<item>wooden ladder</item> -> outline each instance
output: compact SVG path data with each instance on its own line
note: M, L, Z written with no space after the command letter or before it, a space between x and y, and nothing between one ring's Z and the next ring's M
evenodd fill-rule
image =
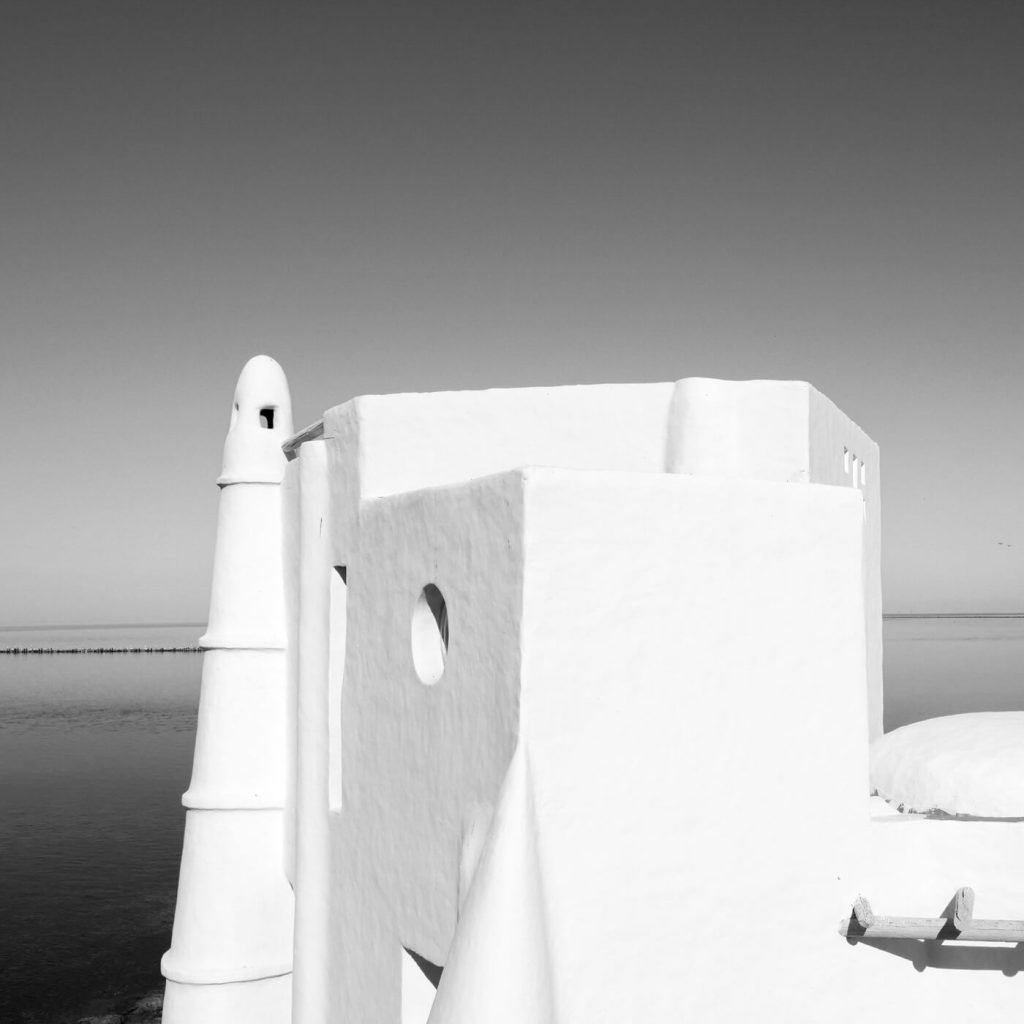
M924 939L928 940L1024 943L1024 920L973 919L974 891L967 886L959 888L947 910L948 916L935 918L900 917L875 915L866 898L860 897L855 901L850 916L840 924L840 934L853 941L860 939Z

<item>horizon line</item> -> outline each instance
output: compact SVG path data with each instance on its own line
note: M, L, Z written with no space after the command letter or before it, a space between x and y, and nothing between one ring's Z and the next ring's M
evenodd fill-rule
M156 628L182 628L187 627L206 628L208 622L190 621L174 621L176 622L96 623L86 623L38 624L9 626L5 625L0 626L0 633L22 631L27 632L53 630L121 629ZM1010 612L964 612L899 612L883 613L882 620L925 619L1024 619L1024 611Z
M883 613L883 619L947 618L976 618L1009 619L1024 618L1024 612L897 612L892 613Z
M206 627L207 622L189 621L179 621L175 622L101 623L91 623L81 624L75 623L22 625L10 626L0 626L0 632L53 630L66 629L110 629L139 628Z

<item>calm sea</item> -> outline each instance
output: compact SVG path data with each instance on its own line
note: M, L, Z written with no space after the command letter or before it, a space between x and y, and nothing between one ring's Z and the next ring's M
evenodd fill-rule
M190 773L201 665L199 654L0 655L0 953L0 1020L5 1024L62 1024L117 1009L135 996L161 990L159 958L169 943L184 818L180 800ZM1024 663L1024 617L889 618L885 623L886 729L926 717L975 710L1024 710L1024 692L1017 669ZM194 643L201 626L0 632L0 646L165 646Z
M190 775L202 659L197 653L143 654L0 655L0 1020L4 1024L59 1024L118 1010L135 997L162 990L158 959L169 943L184 818L180 800ZM0 646L165 646L194 644L202 626L141 628L0 632Z
M1024 615L1007 616L896 616L887 618L884 624L885 731L925 718L975 711L1024 709Z

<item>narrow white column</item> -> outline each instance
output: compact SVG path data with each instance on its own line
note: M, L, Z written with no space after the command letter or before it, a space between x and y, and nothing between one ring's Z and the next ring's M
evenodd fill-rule
M303 442L296 453L301 494L298 650L297 725L298 737L296 762L295 959L293 1014L294 1024L330 1024L326 990L329 974L330 844L331 772L337 773L334 782L340 787L340 765L334 763L340 727L340 708L331 696L339 697L345 645L346 583L339 571L332 567L330 555L329 502L326 447L322 439Z
M166 1024L288 1024L291 1018L293 897L283 869L285 765L285 633L282 559L281 484L286 460L280 446L292 431L290 399L285 374L272 358L257 355L246 364L238 380L224 454L209 625L200 642L205 651L192 781L184 797L186 824L171 947L161 961L167 983L163 1015Z

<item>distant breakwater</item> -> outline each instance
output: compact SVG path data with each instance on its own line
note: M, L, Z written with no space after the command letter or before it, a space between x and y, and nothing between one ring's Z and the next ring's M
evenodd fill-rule
M199 653L202 649L197 645L189 646L123 646L43 647L10 647L0 648L0 654L20 655L25 654L98 654L121 653Z

